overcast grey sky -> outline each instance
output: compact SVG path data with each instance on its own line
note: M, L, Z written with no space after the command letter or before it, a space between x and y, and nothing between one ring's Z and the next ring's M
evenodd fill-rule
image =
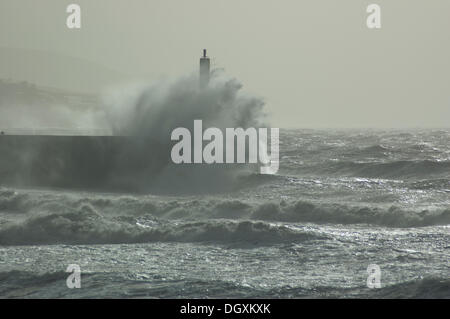
M188 0L0 0L0 47L41 50L89 61L124 75L124 79L143 78L153 80L163 77L175 77L196 71L201 50L206 47L215 67L224 67L227 73L239 79L247 91L265 98L274 126L286 127L450 127L450 0L368 0ZM82 30L69 30L66 26L66 6L71 3L80 3L82 11ZM371 30L366 27L366 6L372 3L380 4L382 11L382 30ZM0 77L7 77L4 71L0 70ZM83 77L79 71L71 76Z

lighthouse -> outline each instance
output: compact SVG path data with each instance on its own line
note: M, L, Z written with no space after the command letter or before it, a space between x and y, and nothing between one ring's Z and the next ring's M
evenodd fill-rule
M200 88L204 88L208 85L210 76L210 59L206 54L206 49L203 49L203 55L200 59L200 65L199 82Z

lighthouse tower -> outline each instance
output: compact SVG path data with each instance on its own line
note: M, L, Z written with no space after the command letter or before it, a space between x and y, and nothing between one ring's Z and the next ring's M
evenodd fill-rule
M210 77L210 59L206 54L206 49L203 49L203 55L200 59L200 69L199 80L199 84L201 88L205 88L208 85Z

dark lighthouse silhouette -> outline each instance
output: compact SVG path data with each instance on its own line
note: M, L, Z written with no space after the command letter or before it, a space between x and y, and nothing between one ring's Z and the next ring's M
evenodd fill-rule
M203 48L203 55L200 59L199 81L200 88L204 88L208 85L210 77L210 59L207 55L207 50Z

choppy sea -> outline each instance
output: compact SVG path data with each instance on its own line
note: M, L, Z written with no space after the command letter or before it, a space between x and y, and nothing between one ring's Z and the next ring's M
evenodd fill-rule
M375 130L282 130L280 136L280 170L275 176L250 174L241 177L237 187L225 192L206 192L191 194L163 194L109 193L64 189L0 187L0 298L313 298L333 297L390 298L450 298L450 130L381 131ZM78 264L81 270L81 289L69 289L65 283L69 273L65 272L69 264ZM368 267L371 263L379 266L381 289L367 287Z

